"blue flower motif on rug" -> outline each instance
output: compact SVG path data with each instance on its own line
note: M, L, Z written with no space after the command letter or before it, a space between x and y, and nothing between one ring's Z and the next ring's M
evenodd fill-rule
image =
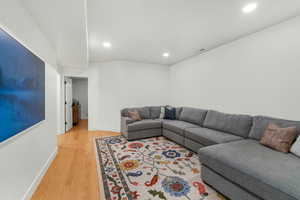
M111 144L117 144L122 142L123 141L119 138L115 137L113 138L109 138L106 140L105 141L106 143Z
M163 151L162 153L165 157L170 158L176 158L181 156L180 153L176 152L178 151L173 150L169 150L167 151Z
M190 187L188 182L183 179L179 177L166 177L162 182L162 186L165 192L169 193L172 196L178 197L185 196L190 192Z

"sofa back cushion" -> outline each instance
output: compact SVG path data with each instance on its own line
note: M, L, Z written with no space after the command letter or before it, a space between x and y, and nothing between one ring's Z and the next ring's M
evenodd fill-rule
M129 111L133 112L131 111L138 111L140 115L141 118L144 119L150 119L150 111L149 107L136 107L134 108L126 108L121 110L121 115L124 117L130 117L128 113Z
M269 117L265 116L256 116L254 117L253 118L253 125L249 134L249 138L257 140L260 140L265 130L270 123L273 123L283 128L295 126L297 130L297 135L299 135L300 131L300 121L295 121L287 120L276 118Z
M182 111L183 108L181 107L176 107L176 120L179 120L180 119L180 115Z
M207 110L199 109L197 108L183 107L181 112L180 115L179 120L185 121L191 123L196 124L200 126L202 126L206 115L207 114Z
M207 114L203 125L204 127L230 133L239 136L246 138L248 136L252 123L252 117L248 115L242 115L230 114L222 113L217 111L210 110Z
M161 111L161 106L150 106L149 108L150 114L150 118L153 119L158 119L160 115Z

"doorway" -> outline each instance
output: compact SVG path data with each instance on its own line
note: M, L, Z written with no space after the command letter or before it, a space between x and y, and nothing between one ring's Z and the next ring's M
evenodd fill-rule
M64 90L65 90L64 94L65 120L65 132L69 131L73 127L78 125L82 120L88 120L88 78L80 77L65 77L64 84Z

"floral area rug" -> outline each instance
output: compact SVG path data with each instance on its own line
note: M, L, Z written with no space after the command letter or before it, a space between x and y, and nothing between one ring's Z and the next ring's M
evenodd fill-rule
M211 188L203 183L201 179L201 167L197 155L181 146L163 137L159 137L129 142L123 136L113 136L115 137L96 138L97 162L101 179L99 183L103 190L106 200L193 200L224 200L224 198Z

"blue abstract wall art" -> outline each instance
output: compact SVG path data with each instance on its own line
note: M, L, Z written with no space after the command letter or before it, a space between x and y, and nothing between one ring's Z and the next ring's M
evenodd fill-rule
M17 41L9 35L4 30L0 29L0 143L29 128L45 119L45 63Z

